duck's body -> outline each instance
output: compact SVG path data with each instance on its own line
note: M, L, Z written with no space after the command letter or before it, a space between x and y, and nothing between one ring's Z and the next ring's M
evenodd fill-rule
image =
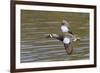
M67 53L67 54L71 54L73 50L72 43L72 42L77 40L78 39L79 39L79 37L77 38L70 30L69 32L69 23L67 21L63 20L61 24L61 30L63 34L64 35L51 34L50 34L46 37L54 38L63 42L64 44L65 49Z
M58 40L64 43L65 51L66 49L67 54L71 54L73 50L72 44L73 40L73 37L69 35L64 36L64 35L51 34L50 34L46 37L51 38L53 38Z

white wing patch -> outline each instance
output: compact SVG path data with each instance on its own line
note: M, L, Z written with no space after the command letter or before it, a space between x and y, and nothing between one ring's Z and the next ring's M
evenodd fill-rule
M61 25L61 31L64 32L68 32L69 31L68 27L67 27L63 25L62 27Z
M65 37L63 41L63 43L68 44L70 43L70 39L66 37Z

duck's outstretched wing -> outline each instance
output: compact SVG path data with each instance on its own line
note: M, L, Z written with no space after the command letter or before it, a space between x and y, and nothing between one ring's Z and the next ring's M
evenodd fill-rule
M64 44L64 47L68 55L72 54L73 50L72 44L71 43L69 44Z
M69 30L69 23L67 21L63 20L61 24L61 31L64 32L68 32Z
M68 29L70 28L69 23L65 20L63 20L61 24L61 30L63 33L67 33L74 34Z
M71 54L73 50L73 49L70 38L65 37L63 41L65 50L66 50L67 54Z

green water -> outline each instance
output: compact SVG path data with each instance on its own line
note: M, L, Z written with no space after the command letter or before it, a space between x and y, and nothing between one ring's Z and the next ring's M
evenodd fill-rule
M82 60L89 59L89 14L87 13L83 13L65 12L59 12L41 11L25 10L21 10L21 61L22 63L29 62L44 62L57 61L61 61L78 60ZM73 33L78 35L81 38L80 41L74 42L73 45L74 50L72 54L71 55L67 55L67 54L62 43L55 39L51 39L45 38L47 34L51 33L62 34L61 29L60 31L60 26L63 19L67 20L70 24L70 29Z

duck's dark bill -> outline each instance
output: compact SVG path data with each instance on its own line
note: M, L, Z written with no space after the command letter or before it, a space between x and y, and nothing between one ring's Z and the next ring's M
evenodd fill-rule
M50 35L47 35L46 38L50 38Z

